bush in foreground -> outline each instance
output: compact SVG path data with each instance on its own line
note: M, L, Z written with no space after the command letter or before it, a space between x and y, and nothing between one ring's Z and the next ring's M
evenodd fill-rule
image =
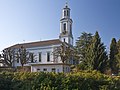
M96 71L79 71L81 72L65 74L61 73L56 74L54 73L45 73L41 72L31 73L15 73L1 72L0 75L0 90L120 90L120 77L113 77L104 75Z

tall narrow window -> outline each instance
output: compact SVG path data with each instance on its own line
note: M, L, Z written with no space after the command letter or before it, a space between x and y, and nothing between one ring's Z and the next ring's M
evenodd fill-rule
M41 52L39 52L39 62L41 62Z
M69 11L67 9L67 16L69 16Z
M50 62L50 52L47 52L47 62Z
M70 23L70 34L72 34L72 25Z
M30 59L33 64L34 58L34 57L33 53L28 54L30 55Z
M17 62L18 64L20 59L19 58L19 54L17 52L15 59Z
M17 63L19 63L19 59L17 59Z
M65 43L65 39L64 37L64 41Z
M66 23L64 23L64 31L66 31Z
M66 11L64 11L64 16L66 16Z

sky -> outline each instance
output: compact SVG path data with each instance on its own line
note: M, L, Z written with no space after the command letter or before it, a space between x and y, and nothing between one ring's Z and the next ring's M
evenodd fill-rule
M1 51L5 48L15 44L39 41L55 39L59 39L60 27L60 21L63 7L65 6L66 0L0 0L0 51ZM68 4L71 10L71 17L73 21L73 28L74 44L77 39L81 34L83 32L91 33L94 34L97 30L99 33L102 41L105 44L106 48L109 48L109 45L112 38L120 39L120 0L68 0Z

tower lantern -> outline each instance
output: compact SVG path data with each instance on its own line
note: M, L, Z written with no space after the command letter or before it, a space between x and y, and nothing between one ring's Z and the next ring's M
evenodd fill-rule
M73 45L73 41L72 28L72 24L73 22L71 18L70 17L70 8L68 7L68 3L66 3L62 11L62 17L60 21L60 36L59 37L62 42L65 42L71 45Z

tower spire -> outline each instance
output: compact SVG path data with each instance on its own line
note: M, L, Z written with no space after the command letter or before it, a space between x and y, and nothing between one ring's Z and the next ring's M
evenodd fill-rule
M68 0L66 0L65 7L68 7Z
M66 0L66 7L68 4L68 0Z
M62 11L62 17L60 21L60 36L59 37L62 42L65 42L71 45L73 45L73 41L72 28L72 24L73 22L71 18L70 17L70 8L68 6L68 0L66 0L65 6Z

